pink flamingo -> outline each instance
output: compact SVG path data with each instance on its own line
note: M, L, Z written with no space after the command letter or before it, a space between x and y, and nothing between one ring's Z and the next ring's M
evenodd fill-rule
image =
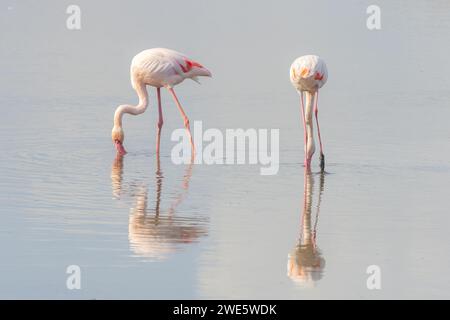
M193 152L195 152L194 146L190 129L189 120L184 111L175 93L173 87L186 79L191 79L198 82L197 77L202 76L211 77L211 72L200 64L173 50L161 48L153 48L141 52L133 58L130 69L131 81L133 87L136 91L139 98L139 102L136 106L128 105L121 105L116 109L114 117L114 126L112 130L112 138L118 153L122 155L126 153L123 143L124 139L124 132L122 128L122 118L124 113L135 115L143 114L148 106L148 95L146 85L156 87L158 102L159 121L158 122L156 151L159 155L160 145L160 135L163 122L160 88L166 87L173 97L178 108L183 118L185 127L189 136Z
M312 157L315 151L315 146L313 134L312 112L313 104L316 121L320 148L320 167L322 171L324 171L325 163L318 118L318 103L319 89L326 83L328 75L326 64L323 59L315 55L307 55L297 58L292 64L290 70L290 78L291 82L301 96L301 108L304 131L305 157L304 161L306 169L310 170ZM306 111L303 100L303 93L305 93L306 99Z

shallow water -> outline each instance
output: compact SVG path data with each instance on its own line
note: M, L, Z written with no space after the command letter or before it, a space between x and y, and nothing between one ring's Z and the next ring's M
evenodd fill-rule
M53 4L43 2L7 0L0 5L0 96L1 116L0 199L0 298L277 298L300 299L325 298L449 298L450 241L448 192L450 185L450 107L450 66L444 53L449 51L450 5L445 1L410 1L407 7L381 0L382 30L366 30L366 9L370 1L359 1L343 7L332 1L312 2L301 1L267 4L252 2L150 4L147 0L125 5L118 1L78 1L82 11L82 31L68 31L65 26L67 3ZM113 111L118 104L137 101L129 82L128 68L131 57L141 49L159 46L172 47L192 56L213 71L214 78L202 80L202 86L187 81L176 89L191 121L202 120L204 128L280 128L280 170L276 176L261 176L257 165L174 165L171 160L171 132L183 124L170 96L163 91L164 123L160 161L155 154L156 111L154 90L150 89L151 105L144 115L124 118L128 155L117 159L110 139ZM325 174L319 174L317 154L311 176L303 173L303 141L298 99L288 80L288 67L296 56L316 52L327 60L330 77L320 96L320 118L327 164ZM79 264L82 271L82 290L66 289L66 267ZM368 290L366 268L372 264L381 267L382 290Z

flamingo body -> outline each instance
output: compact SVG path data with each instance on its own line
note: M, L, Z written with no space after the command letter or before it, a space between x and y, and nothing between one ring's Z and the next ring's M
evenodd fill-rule
M171 88L180 83L186 79L190 79L197 81L196 77L201 76L211 76L211 73L198 63L190 59L185 55L174 50L162 48L154 48L145 50L137 54L132 60L130 71L132 84L134 88L137 82L142 82L148 85L159 88L162 87Z
M326 65L323 59L315 55L307 55L297 58L292 64L290 70L290 78L291 82L295 88L299 91L308 91L314 93L323 86L326 82L328 77L328 73Z

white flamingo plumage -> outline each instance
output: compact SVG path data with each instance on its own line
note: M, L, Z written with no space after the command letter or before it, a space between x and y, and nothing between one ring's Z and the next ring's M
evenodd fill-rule
M301 98L301 108L304 131L305 155L305 167L310 170L312 157L315 151L315 146L313 134L313 127L312 118L313 104L317 127L320 149L320 165L322 172L324 169L325 163L318 119L318 103L319 89L326 83L328 76L327 68L323 59L315 55L306 55L298 58L293 62L290 68L290 81L299 93ZM304 92L306 97L306 109L303 100L303 96Z
M192 148L194 151L194 146L190 130L189 121L175 93L173 87L186 79L191 79L198 82L197 77L202 76L211 77L211 72L200 64L189 58L185 55L170 49L160 48L153 48L138 53L132 60L130 69L131 81L133 87L137 92L139 99L138 105L134 106L130 105L121 105L116 109L114 117L114 126L112 130L112 139L119 154L125 154L126 152L123 146L124 136L122 125L122 118L124 113L135 115L143 113L146 109L148 105L148 95L146 85L156 87L157 91L159 119L158 124L156 151L159 155L160 143L160 135L163 122L160 88L165 87L172 95L184 121L184 125L190 138Z

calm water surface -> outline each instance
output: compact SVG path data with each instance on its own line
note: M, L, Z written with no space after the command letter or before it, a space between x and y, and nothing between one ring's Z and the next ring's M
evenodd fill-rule
M382 30L370 32L365 26L369 1L350 2L345 6L334 1L300 1L268 4L252 1L169 3L102 1L78 1L82 11L82 30L69 32L65 26L67 3L4 0L0 6L0 130L2 154L0 158L0 298L282 298L293 299L334 298L449 298L450 242L449 224L450 156L450 87L448 58L450 29L450 4L446 1L411 1L403 5L381 0ZM131 57L142 49L159 46L176 48L201 62L215 74L200 85L187 81L177 91L191 120L202 120L204 128L280 128L280 170L276 176L260 176L258 166L174 165L170 158L170 133L183 123L168 93L163 92L164 123L160 160L155 155L156 110L155 91L150 88L150 107L142 116L124 118L128 154L124 158L116 157L110 138L113 112L117 105L137 101L129 82L128 70ZM316 156L312 175L305 175L302 164L303 145L298 98L288 80L288 66L297 56L313 52L325 58L331 76L320 97L320 112L327 164L326 173L320 175ZM82 267L82 290L66 290L66 267L73 264ZM371 291L366 288L366 268L372 264L382 268L382 289Z

